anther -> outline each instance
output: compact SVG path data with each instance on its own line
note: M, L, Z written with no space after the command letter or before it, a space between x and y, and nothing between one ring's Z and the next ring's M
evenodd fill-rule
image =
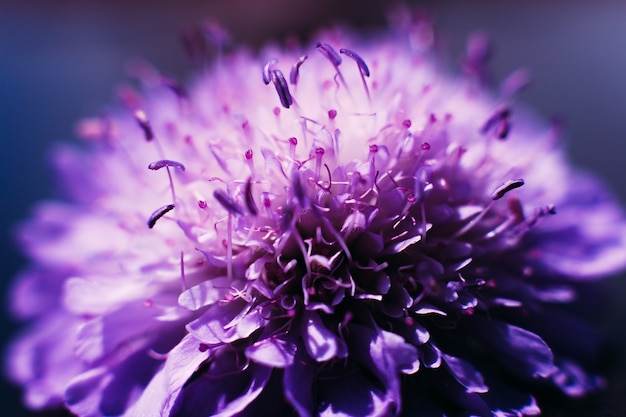
M337 114L337 110L333 109L332 109L328 111L328 116L330 120L334 120L336 118Z
M276 63L278 61L275 59L270 59L263 67L262 74L262 78L265 85L269 84L271 80L271 74L270 70L272 65Z
M353 59L357 64L362 75L366 77L370 77L370 72L368 67L363 59L356 53L346 48L341 48L339 52Z
M338 53L337 53L333 47L326 43L318 42L316 44L316 49L325 57L336 67L337 67L342 63L342 59Z
M404 128L409 129L412 125L412 124L411 120L407 119L405 119L404 121L403 119L402 125Z
M252 192L252 180L253 179L249 178L246 184L245 193L245 200L246 206L251 214L255 216L258 214L258 210L254 201L254 200Z
M511 115L511 111L507 106L495 112L484 124L479 131L483 134L493 131L498 139L505 139L508 135L511 125L510 119Z
M282 106L288 109L293 103L293 100L291 95L286 81L281 71L279 70L272 70L270 74L271 81L274 85L279 97Z
M136 110L134 115L141 129L143 130L145 138L148 142L154 139L154 134L147 117L146 113L142 110Z
M182 85L178 82L165 76L161 76L161 83L172 91L177 97L182 98L188 98L188 93Z
M212 194L215 198L230 214L237 215L243 215L244 213L243 209L230 197L222 190L217 190Z
M524 183L524 179L511 179L513 180L508 180L498 187L496 189L491 196L492 200L498 200L504 196L505 194L514 189L521 187Z
M159 160L151 162L147 167L151 170L158 170L164 167L171 167L179 169L182 171L185 171L185 166L181 163L175 161L169 160Z
M553 215L557 213L554 204L550 204L546 206L545 209L544 208L546 214L550 214Z
M156 210L151 214L147 223L148 227L151 229L153 228L158 220L170 211L174 209L175 205L173 204L169 204L159 208Z
M299 69L302 64L308 59L308 55L303 55L298 58L298 59L292 66L290 73L290 83L293 85L297 84L297 83L299 79Z

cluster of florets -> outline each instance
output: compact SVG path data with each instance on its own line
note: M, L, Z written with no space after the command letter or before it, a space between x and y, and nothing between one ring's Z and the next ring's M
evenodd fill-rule
M45 204L24 231L26 246L37 265L17 282L14 307L24 317L37 318L36 326L16 343L12 352L12 376L26 386L27 402L35 408L64 402L75 414L88 416L333 415L377 416L536 415L540 410L531 395L516 391L511 381L555 386L570 396L582 395L599 384L576 363L581 350L553 341L577 338L570 322L551 312L575 297L572 281L608 274L622 266L626 227L620 211L593 180L565 166L553 130L534 125L530 118L512 110L518 75L506 82L502 94L490 98L480 91L484 45L474 40L464 62L468 76L450 80L432 60L430 27L422 22L409 27L410 37L396 35L365 43L335 31L320 35L324 42L297 52L268 48L260 61L241 51L225 55L188 91L151 71L142 70L143 95L125 89L126 114L84 121L79 127L84 137L95 142L89 152L61 149L56 158L77 204Z

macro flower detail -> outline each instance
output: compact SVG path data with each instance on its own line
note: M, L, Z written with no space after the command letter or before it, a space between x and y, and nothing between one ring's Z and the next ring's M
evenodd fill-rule
M577 299L576 283L608 275L625 266L626 228L623 213L597 180L566 165L555 129L544 126L513 103L517 79L507 79L499 95L484 90L484 38L470 42L462 76L454 77L436 64L429 25L413 22L411 26L366 42L337 29L321 33L317 44L266 49L257 57L238 49L214 61L186 90L146 66L137 71L142 90L124 89L121 108L78 124L88 149L58 148L54 158L73 201L42 203L21 230L22 244L34 263L17 280L12 300L15 314L34 323L9 349L10 376L25 387L25 402L34 409L64 405L78 416L451 416L521 416L541 413L532 391L551 386L574 398L600 387L602 380L585 369L585 358L598 354L600 341L592 327L568 316L561 306Z

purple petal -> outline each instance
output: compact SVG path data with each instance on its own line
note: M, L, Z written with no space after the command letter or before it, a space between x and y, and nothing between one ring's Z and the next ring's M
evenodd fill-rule
M204 343L211 345L215 345L227 343L231 343L237 340L246 338L264 325L264 320L256 309L249 312L241 317L237 324L229 326L232 320L235 319L244 307L242 302L231 302L227 304L217 304L212 307L199 318L186 325L187 330Z
M240 357L229 349L224 349L215 352L205 369L199 369L193 378L189 379L176 400L169 417L198 417L217 416L224 417L236 415L242 411L261 394L272 373L272 369L267 367L254 364L250 364L245 370L241 368Z
M255 362L269 367L282 368L290 366L293 362L296 350L296 346L293 342L276 337L268 337L270 338L262 339L245 349L245 353L248 358Z
M367 375L361 372L357 372L343 378L337 378L326 381L318 386L321 406L319 413L319 417L347 417L351 416L368 417L374 417L396 415L394 403L389 394L380 389L380 386Z
M349 346L359 346L355 349L354 357L383 383L390 400L399 408L401 403L399 372L411 373L419 367L419 359L417 349L408 343L399 335L379 329L373 329L357 324L350 324L349 329Z
M108 314L96 317L87 322L80 328L76 342L75 353L80 359L89 363L93 363L112 353L124 345L133 346L133 349L139 349L146 345L153 337L152 331L159 328L162 324L157 318L160 310L138 303L134 303L122 307Z
M485 384L484 379L480 372L475 369L470 363L456 357L445 354L443 354L443 359L457 381L466 388L467 392L483 393L488 392L489 388Z
M470 333L478 338L493 353L493 357L513 372L524 377L538 378L536 377L547 378L557 370L553 362L553 355L551 350L541 337L527 330L495 320L489 320L476 317L468 321Z
M164 366L152 379L139 399L124 416L127 417L168 416L175 402L185 383L202 362L207 359L208 353L199 349L200 342L191 335L186 335L176 347L169 352Z
M347 348L344 342L325 326L320 317L318 312L314 311L305 311L303 320L304 328L302 332L306 349L310 357L319 362L324 362L336 357L345 357L347 354Z
M192 287L181 293L178 299L178 304L188 310L195 311L201 308L214 303L222 297L223 291L216 289L212 281L204 281L199 284Z
M309 363L310 359L303 353L303 349L298 349L293 364L285 369L284 376L284 391L286 400L292 405L300 417L311 417L314 411L315 403L313 392L313 386L316 368L313 363Z
M542 255L540 261L546 266L560 274L579 280L601 277L615 272L626 265L626 227L623 214L607 191L592 178L578 174L571 180L576 186L572 187L564 203L558 204L558 215L552 216L541 223L537 229L538 236L534 238Z
M6 362L6 368L10 378L26 386L24 401L29 407L38 408L62 405L65 388L72 378L84 371L84 364L72 355L76 334L76 328L80 323L73 317L58 312L49 315L32 327L15 341L9 348L8 352L10 360Z

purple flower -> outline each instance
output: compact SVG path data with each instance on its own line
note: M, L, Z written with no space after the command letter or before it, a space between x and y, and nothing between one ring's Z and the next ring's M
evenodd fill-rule
M25 402L34 409L64 405L79 416L351 416L538 415L539 405L525 388L554 386L570 397L583 395L601 384L601 379L586 371L580 359L598 351L595 329L568 316L561 307L577 298L576 283L608 275L625 266L626 223L619 207L596 180L567 166L552 128L543 126L513 104L515 80L507 80L500 96L484 93L486 45L483 38L471 42L464 65L465 77L449 77L431 57L432 29L420 21L404 31L366 43L337 30L320 34L321 42L298 50L266 49L258 59L241 50L222 56L186 90L149 70L142 73L142 92L126 91L123 108L112 115L82 121L78 129L90 144L85 151L62 146L55 155L73 201L41 204L21 231L23 246L34 262L16 282L12 299L15 314L34 323L11 347L8 360L10 376L25 387Z

